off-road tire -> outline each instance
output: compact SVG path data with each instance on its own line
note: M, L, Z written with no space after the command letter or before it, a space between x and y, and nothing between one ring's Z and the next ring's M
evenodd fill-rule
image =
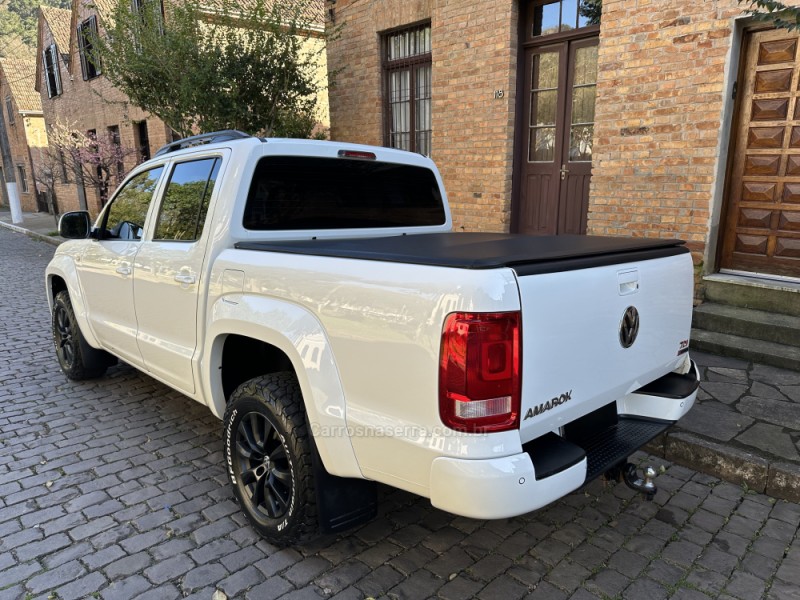
M70 379L76 381L95 378L104 374L108 367L115 363L116 359L106 352L92 347L85 340L80 330L70 299L68 292L64 290L56 294L53 305L52 320L52 332L56 353L61 370Z
M305 542L318 534L319 530L312 460L313 449L299 385L293 373L281 372L252 379L239 386L231 396L223 420L223 437L226 469L234 494L249 522L269 542L283 546Z

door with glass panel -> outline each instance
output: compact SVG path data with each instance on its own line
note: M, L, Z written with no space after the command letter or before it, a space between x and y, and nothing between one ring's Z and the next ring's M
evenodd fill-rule
M516 231L529 234L584 234L586 229L589 189L591 175L597 71L597 27L583 17L578 3L565 0L544 5L539 2L532 3L527 22L527 43L523 43L524 69L522 81L524 105L519 135L518 162L520 172L516 197Z

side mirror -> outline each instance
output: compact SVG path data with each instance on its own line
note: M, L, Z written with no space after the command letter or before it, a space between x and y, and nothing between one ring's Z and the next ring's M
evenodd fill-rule
M63 214L60 219L58 228L60 236L66 239L87 239L90 235L91 224L88 211L76 211Z

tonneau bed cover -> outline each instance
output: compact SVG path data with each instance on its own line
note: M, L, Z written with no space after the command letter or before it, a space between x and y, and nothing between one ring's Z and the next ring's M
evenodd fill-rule
M519 275L565 271L665 257L689 252L682 240L567 235L559 236L535 236L489 233L463 233L449 232L443 233L348 239L317 239L293 241L257 241L236 243L236 248L240 249L436 266L469 269L514 268Z

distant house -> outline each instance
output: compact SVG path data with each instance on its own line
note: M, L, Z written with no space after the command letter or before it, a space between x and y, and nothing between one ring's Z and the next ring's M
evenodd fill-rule
M27 211L47 210L46 204L37 204L37 186L34 177L34 170L41 153L47 145L47 141L40 99L33 89L35 74L35 61L31 58L0 58L0 101L2 105L2 116L9 144L9 148L14 176L22 210ZM6 174L2 172L2 163L0 163L0 181L6 182ZM5 185L3 185L4 198L6 193Z
M95 66L88 57L92 52L84 33L100 29L103 14L109 15L114 5L109 1L74 0L70 10L42 6L39 13L37 53L39 58L36 71L36 90L40 93L42 110L48 127L58 124L98 136L109 135L123 146L137 150L121 164L116 178L142 160L150 157L161 145L172 140L172 132L161 120L146 113L131 103L126 96L112 85L102 73L102 66ZM60 212L85 209L96 215L108 197L109 190L101 190L85 184L80 175L65 167L56 189Z
M743 14L744 4L729 0L714 3L678 0L643 3L603 0L601 17L595 3L583 0L399 1L327 0L328 26L340 27L340 35L328 44L329 68L336 81L330 92L331 138L398 147L432 156L441 169L458 230L510 231L537 234L601 234L683 238L689 242L700 274L800 279L800 56L798 34L766 28Z

